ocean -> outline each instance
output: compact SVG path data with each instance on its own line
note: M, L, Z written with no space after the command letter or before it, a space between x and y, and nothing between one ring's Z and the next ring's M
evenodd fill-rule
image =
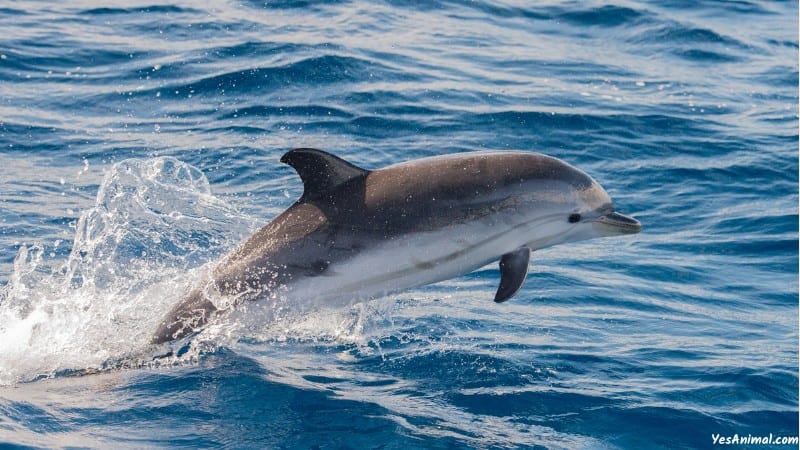
M797 448L798 422L798 3L794 1L365 1L361 0L189 1L46 2L7 0L0 11L0 448L487 449L592 449ZM278 159L294 147L319 147L369 170L417 158L477 150L522 150L550 154L586 171L608 190L618 210L643 222L641 234L566 244L533 252L528 280L514 299L499 305L491 301L500 279L496 263L452 280L345 307L321 307L260 322L240 315L184 341L152 349L147 342L164 313L213 262L294 202L303 192L299 176Z

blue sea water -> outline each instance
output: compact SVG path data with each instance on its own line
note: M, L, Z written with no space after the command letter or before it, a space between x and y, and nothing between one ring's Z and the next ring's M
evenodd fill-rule
M44 2L10 0L0 8L0 448L546 448L551 449L714 448L714 437L789 437L798 435L798 3L793 1L443 1L119 1L103 7L88 1ZM167 356L141 357L153 329L179 293L213 261L292 203L302 191L300 179L278 159L291 147L321 147L369 169L420 157L474 150L531 150L556 156L588 172L608 190L619 209L643 222L642 234L563 245L535 252L527 282L515 299L498 306L491 301L499 279L495 264L463 277L346 308L322 308L261 323L247 320L208 329ZM727 446L738 448L791 448L797 445Z

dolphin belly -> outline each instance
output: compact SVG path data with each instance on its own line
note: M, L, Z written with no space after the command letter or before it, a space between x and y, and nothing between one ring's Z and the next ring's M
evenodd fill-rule
M349 259L331 264L326 271L317 276L299 278L288 285L285 294L293 304L306 302L342 306L449 279L471 272L498 259L496 255L510 252L524 243L512 230L487 221L456 226L432 232L410 234L378 244Z

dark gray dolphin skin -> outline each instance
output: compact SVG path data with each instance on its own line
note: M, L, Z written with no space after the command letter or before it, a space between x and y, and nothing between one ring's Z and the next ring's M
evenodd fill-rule
M372 171L363 169L333 155L316 149L293 149L280 159L295 169L304 183L304 193L298 201L220 260L203 285L193 290L170 311L151 340L157 344L181 338L198 330L220 311L219 304L237 305L247 301L282 298L293 301L347 304L448 279L470 272L499 259L501 278L494 300L499 303L516 295L526 278L531 251L556 244L600 237L638 233L642 229L639 221L616 212L606 191L587 174L554 157L528 152L472 152L418 159Z

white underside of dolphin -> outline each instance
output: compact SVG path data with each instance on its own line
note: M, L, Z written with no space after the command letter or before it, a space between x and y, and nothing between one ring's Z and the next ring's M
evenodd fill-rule
M558 238L558 234L548 232L546 224L538 229L544 232L542 237L526 243L514 227L503 226L487 220L460 225L444 230L417 233L402 240L385 242L375 246L358 257L331 268L325 275L315 277L287 286L286 295L290 300L299 301L315 300L330 305L341 306L453 278L476 270L523 246L535 250L551 245L552 238ZM528 263L527 258L524 262L526 270Z

